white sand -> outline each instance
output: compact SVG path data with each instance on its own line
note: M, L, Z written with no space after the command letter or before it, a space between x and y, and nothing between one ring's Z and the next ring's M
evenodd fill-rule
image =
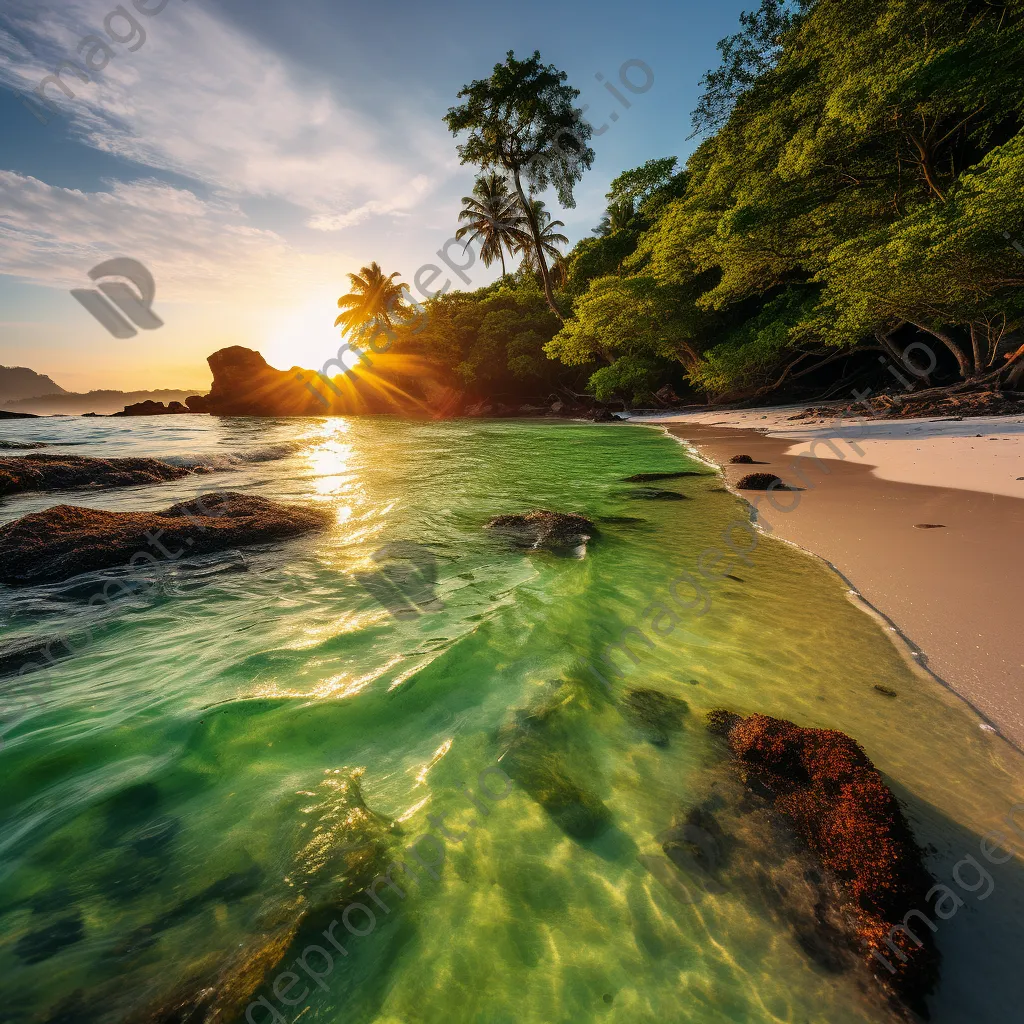
M930 419L874 420L867 416L840 421L820 419L792 421L788 418L805 410L805 404L767 409L676 413L663 416L633 416L631 422L686 423L758 430L768 436L794 440L786 455L806 454L815 439L834 439L847 458L870 467L878 479L1024 498L1024 416L966 418L961 421ZM825 443L814 445L814 454L821 459L838 459L838 454ZM852 440L864 452L862 456L849 447Z

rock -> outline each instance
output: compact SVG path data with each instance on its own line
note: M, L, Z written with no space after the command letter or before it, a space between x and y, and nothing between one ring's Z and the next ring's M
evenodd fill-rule
M207 396L201 396L197 395L186 398L185 404L189 411L193 413L209 413L210 411Z
M159 512L114 512L61 504L0 526L0 583L20 586L59 581L86 572L127 564L139 552L159 561L167 560L150 541L154 536L171 555L198 554L286 538L328 526L334 514L320 507L281 504L262 497L227 492L208 494Z
M0 450L34 450L44 448L50 446L45 442L20 442L16 441L0 440Z
M561 414L565 408L565 403L559 400L551 404L550 408L550 412L556 414Z
M59 659L69 657L74 653L64 636L58 635L38 637L19 637L0 641L0 677L25 674L43 668Z
M662 489L652 488L639 488L629 492L628 497L632 499L641 500L658 500L677 501L688 500L686 495L676 492Z
M753 473L745 476L736 484L737 488L743 490L793 490L796 489L784 483L779 477L769 473Z
M102 459L78 456L41 454L15 457L0 457L0 496L19 492L129 486L181 479L195 472L209 472L203 467L189 467L177 466L151 458L124 458Z
M730 458L730 463L735 464L754 464L755 460L751 456L744 454L739 454Z
M208 396L199 404L188 402L190 410L228 416L310 416L393 413L422 418L454 415L463 401L463 396L446 382L444 369L423 357L365 350L360 357L344 343L337 352L324 352L326 362L319 373L296 366L284 371L270 366L260 353L240 346L222 348L207 358L214 379ZM377 344L384 349L385 338Z
M623 421L627 418L613 413L608 407L602 407L596 410L592 418L593 422L619 422Z
M622 707L624 716L641 731L650 742L657 746L667 746L670 733L680 731L683 727L683 719L690 712L686 701L653 689L637 688L627 691Z
M873 689L887 697L892 698L898 697L897 691L880 684L874 684Z
M639 473L623 479L623 482L630 483L643 483L656 481L689 477L697 477L711 475L706 473L698 471L676 471L678 472L650 473Z
M33 964L45 961L68 946L75 944L84 938L84 923L80 912L76 912L36 931L25 934L14 946L15 954L26 964Z
M546 510L534 510L525 514L514 514L497 516L488 522L485 528L494 530L507 536L518 546L533 550L545 549L555 551L570 549L585 551L587 542L598 532L592 521L580 515L554 512Z
M502 759L502 763L511 778L533 799L541 806L559 828L572 838L583 841L595 838L604 832L611 823L611 813L600 799L577 782L569 774L567 760L560 752L546 749L537 737L524 733L516 738Z
M11 419L34 418L39 418L36 414L11 412L9 411L0 410L0 419Z
M856 741L836 730L803 728L784 720L754 714L744 719L719 710L709 715L709 728L725 736L748 790L765 798L813 854L844 895L853 939L864 963L886 990L916 1013L927 1016L926 998L938 984L940 958L931 929L918 927L920 946L900 927L909 911L927 909L926 895L935 882L924 867L923 855L897 801Z
M304 793L292 816L302 818L302 842L289 871L286 893L268 884L266 874L257 865L221 878L162 913L160 917L127 936L116 951L123 958L151 945L165 929L205 912L209 902L233 902L250 896L257 897L249 913L241 917L250 926L243 942L199 961L201 967L189 984L160 992L151 982L145 989L151 1002L139 1008L137 991L130 991L130 1012L121 1007L116 1018L128 1024L201 1024L205 1022L242 1020L248 1005L266 984L312 945L324 942L323 932L379 878L395 860L393 846L400 827L366 807L359 785L362 769L331 769L315 793ZM377 883L376 894L394 912L408 893L400 875L394 888ZM107 1006L123 1001L128 984L123 976L95 994Z
M711 891L724 891L717 877L719 870L729 862L729 842L716 817L707 806L698 806L690 809L681 819L677 818L666 832L658 837L662 844L663 851L670 860L685 871L690 870L696 865L705 876L704 886ZM713 880L719 884L708 885L708 880Z
M125 406L122 412L113 414L117 416L143 416L188 413L192 411L180 402L172 401L169 405L153 400L146 400L139 403Z
M671 386L666 384L655 393L655 397L662 403L666 405L674 405L678 404L683 400L676 394Z

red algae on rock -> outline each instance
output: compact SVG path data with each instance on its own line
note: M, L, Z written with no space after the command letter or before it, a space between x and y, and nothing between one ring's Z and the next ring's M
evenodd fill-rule
M907 918L920 908L927 908L926 895L935 882L924 867L923 857L898 802L860 746L844 733L835 730L803 728L787 721L756 714L743 718L717 710L708 714L709 729L726 737L748 788L764 797L785 820L836 881L847 902L854 942L869 969L898 1002L927 1019L926 999L938 982L940 957L930 926Z
M66 505L54 506L0 526L0 583L17 586L61 581L81 573L127 564L141 551L151 562L156 538L172 558L288 538L329 525L334 519L330 510L316 506L283 504L258 496L229 492L210 493L157 512L117 512Z

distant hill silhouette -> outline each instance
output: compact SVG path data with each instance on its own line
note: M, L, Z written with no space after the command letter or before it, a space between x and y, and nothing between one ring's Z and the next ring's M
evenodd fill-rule
M166 402L176 401L184 403L187 398L195 394L195 390L174 390L168 389L126 392L113 390L95 390L84 394L64 391L58 388L56 392L19 400L2 402L2 409L6 411L41 414L61 413L75 415L91 412L109 414L122 411L125 406L149 400Z
M0 366L0 406L12 401L35 398L46 395L59 395L68 393L49 377L25 367L16 367Z

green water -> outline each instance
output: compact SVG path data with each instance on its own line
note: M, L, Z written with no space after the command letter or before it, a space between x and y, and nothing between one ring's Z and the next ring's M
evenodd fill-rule
M1024 799L1022 758L898 650L885 626L850 602L843 582L813 557L764 537L747 563L730 556L729 577L707 586L708 611L672 609L669 585L746 512L714 473L656 428L538 423L408 423L382 419L258 421L171 417L133 422L44 420L2 424L4 439L43 439L76 454L143 454L208 463L218 471L171 484L58 498L108 508L160 508L206 490L237 489L331 506L337 524L325 534L206 559L169 561L131 606L87 607L98 580L0 595L4 637L67 631L78 653L38 673L0 680L0 1003L3 1020L81 1024L185 1018L165 1012L205 988L224 991L264 948L292 943L250 1019L395 1024L419 1022L844 1022L894 1019L862 972L829 973L804 952L784 914L758 887L760 851L738 842L711 882L670 865L658 836L716 787L729 793L726 754L701 724L704 711L722 706L845 731L858 740L898 794L940 880ZM1014 1020L1024 874L1018 857L990 870L995 890L984 900L963 892L964 906L938 930L943 982L931 1003L936 1022ZM329 972L310 954L324 986L280 976L311 941L319 906L346 906L366 856L409 865L397 879L405 899L383 889L372 932L362 911L333 933L345 947ZM599 533L583 559L520 551L480 526L494 515L538 507L579 512L598 520ZM412 542L437 579L419 613L393 616L357 578L386 566L372 555L396 542ZM654 688L689 705L677 731L655 737L622 711L629 687ZM585 811L564 816L530 781L537 764L572 786ZM705 473L644 486L680 491L687 501L643 500L622 478L641 471ZM607 688L590 668L632 626L636 664L620 656ZM4 521L59 500L35 494L6 501Z

